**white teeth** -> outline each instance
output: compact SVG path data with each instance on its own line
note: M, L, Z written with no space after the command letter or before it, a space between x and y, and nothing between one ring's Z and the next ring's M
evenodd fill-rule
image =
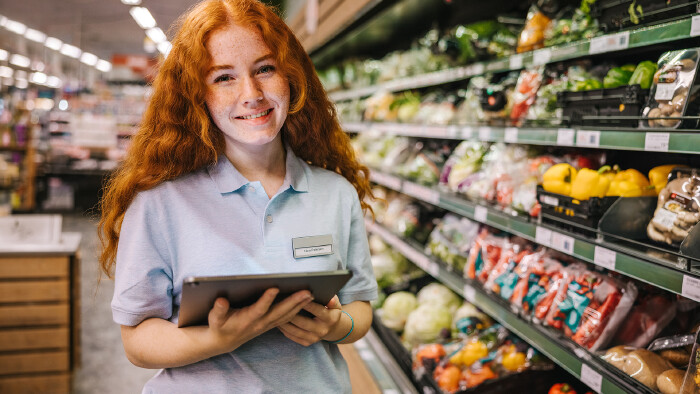
M253 119L261 117L266 115L270 113L271 109L269 109L267 110L262 112L254 115L244 116L241 117L241 119Z

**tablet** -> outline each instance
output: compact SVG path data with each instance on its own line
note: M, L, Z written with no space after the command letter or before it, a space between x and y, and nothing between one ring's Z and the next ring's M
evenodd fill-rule
M188 277L183 282L181 302L178 321L178 327L208 324L208 315L217 297L227 297L232 308L238 308L250 305L257 301L267 289L275 287L281 290L274 302L276 302L300 290L310 290L314 298L314 302L325 305L332 299L351 277L352 273L347 270L332 271L230 276L194 277Z

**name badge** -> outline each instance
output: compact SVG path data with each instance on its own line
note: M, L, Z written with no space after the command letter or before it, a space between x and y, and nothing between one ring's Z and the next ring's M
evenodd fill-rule
M292 238L294 258L301 258L328 255L333 253L333 240L332 235L328 234L329 235L310 236L308 237Z

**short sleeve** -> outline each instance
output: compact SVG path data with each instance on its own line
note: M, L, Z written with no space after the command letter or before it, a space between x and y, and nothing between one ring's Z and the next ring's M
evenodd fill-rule
M122 223L116 258L115 287L112 303L113 320L118 324L130 326L137 325L144 320L152 317L170 319L173 313L173 289L172 272L166 239L163 235L167 227L164 216L152 192L143 192L138 194L127 210Z
M347 304L356 301L371 301L377 298L377 285L372 268L369 247L362 209L357 195L353 193L354 196L351 211L351 219L347 254L346 258L347 268L354 274L348 282L338 294L341 304Z

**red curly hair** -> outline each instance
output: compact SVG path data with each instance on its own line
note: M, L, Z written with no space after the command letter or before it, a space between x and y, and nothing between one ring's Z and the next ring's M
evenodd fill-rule
M282 132L283 138L296 155L310 164L337 172L347 179L357 190L363 209L371 209L364 199L373 197L369 182L369 169L358 162L349 139L340 126L335 109L325 92L310 59L294 34L284 22L272 9L256 0L206 0L193 7L178 20L179 28L173 40L171 52L160 64L158 73L153 83L153 92L138 131L134 136L129 150L123 162L107 182L100 204L101 216L98 229L102 250L99 260L104 273L112 279L122 222L126 211L138 192L152 188L164 182L215 163L225 147L223 135L212 121L204 103L207 91L205 76L212 59L206 48L207 40L214 31L235 24L258 29L268 47L273 48L279 70L287 77L290 85L290 107Z

